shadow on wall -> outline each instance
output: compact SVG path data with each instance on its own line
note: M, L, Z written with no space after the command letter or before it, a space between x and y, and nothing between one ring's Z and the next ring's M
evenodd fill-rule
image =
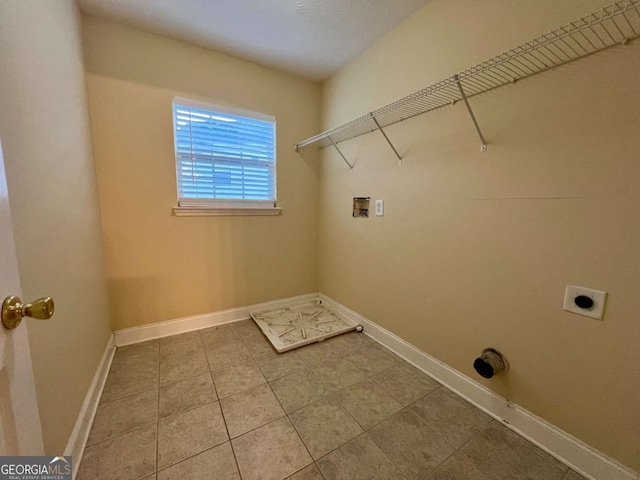
M178 277L171 272L178 271L174 268L151 275L140 275L110 279L108 285L112 308L113 322L113 329L118 330L141 324L140 319L144 319L146 323L153 323L213 312L217 305L237 305L244 300L247 293L238 288L251 282L252 270L250 263L247 259L247 250L253 248L251 242L246 242L247 234L243 219L235 217L227 220L236 223L233 228L206 229L202 231L200 255L180 257L180 252L174 252L175 262L181 263L182 272ZM204 311L196 305L202 305L202 285L212 285L211 291L203 293L208 297L209 310ZM167 316L166 305L179 305L179 314ZM184 285L192 282L192 288L185 290ZM176 222L185 220L173 217ZM268 255L266 251L255 253Z
M270 98L274 101L286 94L290 79L297 78L292 75L267 68L221 53L189 45L185 43L138 30L98 18L83 16L83 38L85 45L85 52L92 52L85 56L85 68L88 73L96 74L151 86L193 93L206 96L211 93L209 85L215 85L218 98L225 99L237 97L240 91L239 100L248 105L265 100L260 90L252 87L258 82L262 84L269 81L269 87L276 93ZM200 65L199 71L185 76L185 72L193 72L193 65ZM220 82L219 78L225 78L225 82Z

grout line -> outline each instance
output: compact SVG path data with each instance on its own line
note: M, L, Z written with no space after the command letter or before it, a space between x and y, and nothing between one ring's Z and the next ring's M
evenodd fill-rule
M132 432L140 428L145 427L156 424L158 420L158 412L156 412L154 419L149 419L147 423L141 424L127 430L121 432L116 435L113 435L96 442L90 443L87 441L86 447L90 447L101 444L107 441L119 438ZM150 389L146 392L151 391ZM157 402L157 395L156 400Z
M314 458L295 425L284 407L284 406L276 394L269 382L267 382L267 386L268 385L277 402L279 403L281 408L284 413L284 417L279 418L286 418L287 420L294 430L294 431L307 452L313 463L316 462ZM293 475L299 471L307 467L309 465L305 465L305 466L288 476L287 478Z
M410 410L410 408L413 404L422 399L430 395L440 388L439 386L438 388L422 396L417 400L406 406L405 407L402 403L402 408L401 409L376 423L367 429L367 431L369 431L387 420L400 413L404 410L407 410L417 416L415 413ZM425 422L423 421L423 423L427 423ZM422 420L421 417L420 420Z
M418 419L419 423L420 422L454 449L454 451L441 462L439 464L434 470L426 474L425 478L432 474L433 472L443 464L452 456L459 450L453 445L442 435L416 414L409 409L409 407L404 407L403 409L391 416L384 420L385 421L401 413L406 410L409 413ZM375 440L375 438L371 438L374 442L390 459L403 474L405 470L396 465L391 458L384 449L383 446L378 444ZM384 422L380 421L376 426ZM375 426L368 430L367 432L376 427ZM430 392L429 394L425 395L426 396L434 392Z
M487 474L473 461L469 457L460 451L465 447L465 446L481 434L493 421L490 422L472 436L458 448L453 452L438 465L428 476L429 477L433 476L435 472L436 472L446 463L454 456L459 453L476 468L485 475L489 478L492 478Z
M328 388L326 384L319 379L314 377L314 380L322 385L326 389L327 393L320 398L310 402L310 403L306 404L295 409L290 412L285 412L289 415L294 413L334 393ZM296 371L289 374L278 378L273 380L272 382L275 382L279 380L289 376L296 375ZM278 399L280 402L280 400L274 390L274 393ZM273 392L273 387L271 386L271 382L268 382L272 388Z
M540 460L547 462L549 462L549 457L555 461L559 462L563 466L567 469L571 469L571 467L563 462L559 461L558 459L546 452L529 440L511 429L506 425L496 419L492 419L487 426L494 424L496 425L498 429L506 429L506 435L515 435L520 443L522 442L537 455Z
M90 447L94 447L130 434L138 430L154 425L155 421L148 421L150 422L142 425L139 425L131 429L114 436L107 438L95 443L89 444L85 447L85 450Z
M492 419L486 426L474 435L457 450L454 455L459 452L465 459L473 464L477 469L490 478L491 473L486 473L479 465L463 452L460 451L482 433L491 425L496 421Z
M327 478L322 471L319 466L317 462L317 461L314 460L313 463L320 474L323 480L327 480Z
M176 462L166 466L156 472L156 476L160 471L164 471L175 466L180 464L197 456L203 453L230 442L229 440L225 440L214 445L207 447L203 450L188 456ZM148 476L143 477L145 480Z
M295 471L283 479L287 480L303 470L313 465L317 468L321 475L323 480L325 479L324 475L322 475L322 473L316 463L311 456L312 462L306 465Z
M207 357L207 364L209 368L209 371L219 404L219 406L230 446L238 474L239 477L242 478L242 476L237 457L236 453L225 417L221 402L221 398L214 380L212 370ZM240 338L243 343L242 337L238 331L235 325L232 327L234 329ZM199 330L201 341L204 347L204 341L202 337L202 332L203 331Z
M159 387L164 388L169 387L181 382L188 380L193 379L197 377L206 375L211 373L208 369L206 372L197 373L197 374L184 377L178 380L163 384L159 385Z
M314 463L317 460L311 453L302 435L295 424L295 422L291 419L289 414L287 414L287 417L306 449ZM314 402L310 403L307 407L314 404L319 402L333 395L331 392L330 394Z
M214 449L218 447L223 445L228 442L230 443L228 439L227 441L222 442L207 448L205 450L198 452L183 459L177 462L158 470L156 474L166 470L180 464L185 462L199 455ZM143 477L141 478L145 479L148 477Z
M131 393L129 393L121 397L102 402L99 402L98 406L98 410L99 409L103 406L111 404L115 402L127 399L134 396L142 394L155 389L159 389L157 385L155 386L138 391Z
M224 414L220 401L221 399L215 381L213 377L212 369L207 356L207 364L214 389L219 406L223 422L228 439L229 444L231 448L232 453L238 474L241 478L241 475L239 465L235 451ZM203 328L196 331L198 331L201 343L204 349L204 340L202 337L202 332ZM235 326L233 326L234 330L236 330ZM237 332L239 336L239 332ZM206 351L205 354L206 357Z
M217 402L219 402L219 400L211 400L213 401L208 401L199 405L182 410L176 412L164 417L159 418L159 421L166 420L170 419L179 415L184 414L205 406L213 404Z

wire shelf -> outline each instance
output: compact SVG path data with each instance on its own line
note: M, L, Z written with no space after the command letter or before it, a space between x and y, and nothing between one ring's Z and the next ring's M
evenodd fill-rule
M382 129L386 127L422 114L463 101L469 111L482 143L482 150L486 150L486 145L467 99L577 60L616 46L624 45L640 36L640 0L621 0L481 63L344 124L295 144L295 150L310 146L321 148L332 145L336 147L338 143L375 131L380 130L398 158L401 158ZM352 167L339 150L346 163Z

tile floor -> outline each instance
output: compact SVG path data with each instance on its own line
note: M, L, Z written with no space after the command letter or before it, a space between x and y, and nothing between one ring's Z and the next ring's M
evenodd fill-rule
M334 479L525 480L581 480L581 476L492 419L362 334L351 333L278 355L252 321L248 320L117 349L87 444L79 475L79 480L259 479L330 480Z

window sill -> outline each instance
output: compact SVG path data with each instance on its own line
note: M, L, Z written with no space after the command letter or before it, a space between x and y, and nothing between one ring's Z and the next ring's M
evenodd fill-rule
M202 207L173 207L173 211L174 215L179 217L182 216L277 216L281 214L281 207L261 208L252 208L248 207L236 208L224 208Z

